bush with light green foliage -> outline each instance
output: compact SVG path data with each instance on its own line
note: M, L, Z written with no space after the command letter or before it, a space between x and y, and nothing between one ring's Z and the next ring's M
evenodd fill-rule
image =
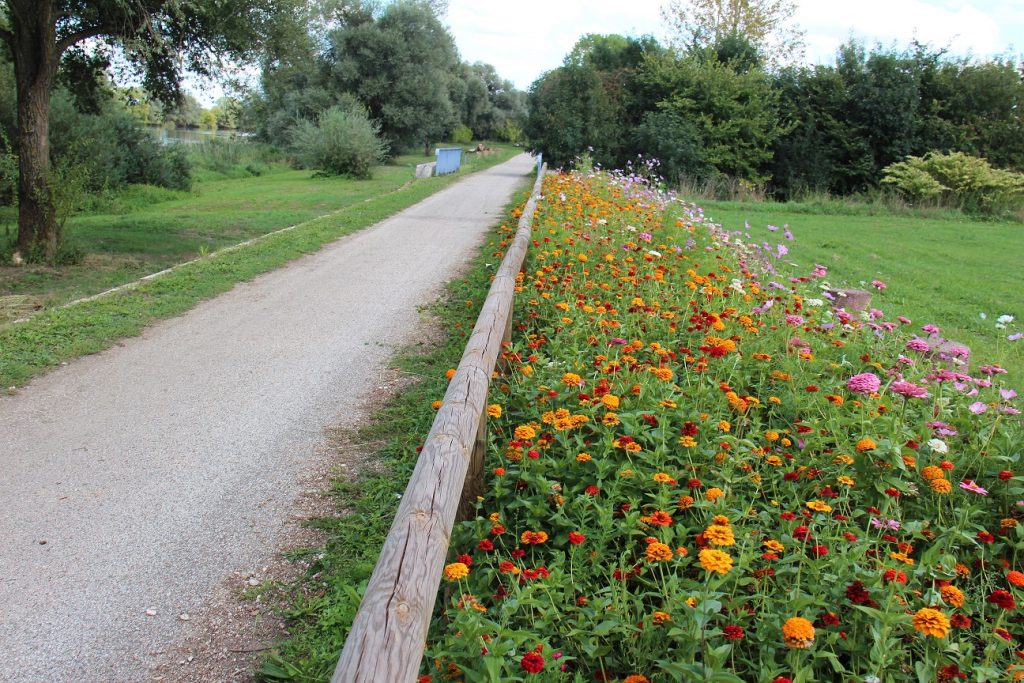
M906 160L891 165L885 168L882 182L892 186L902 195L914 202L931 201L955 207L969 213L998 214L1024 206L1024 174L991 167L987 160L958 152L947 153L929 152L923 157L909 156Z
M330 175L340 175L366 179L372 177L372 168L384 158L386 148L379 134L379 126L370 120L362 107L343 108L335 106L323 112L315 124L309 121L302 121L293 127L290 135L293 150L304 167L316 169Z
M469 127L464 124L460 124L453 130L452 139L454 143L462 145L471 143L473 139L473 132Z

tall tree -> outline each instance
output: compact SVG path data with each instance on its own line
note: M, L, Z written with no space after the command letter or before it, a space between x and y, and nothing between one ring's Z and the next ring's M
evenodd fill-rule
M49 101L62 63L75 58L88 58L98 46L116 47L143 76L147 91L169 102L178 98L180 80L184 70L209 75L221 58L245 59L251 54L282 3L271 0L238 0L231 2L207 0L0 0L0 38L8 47L14 61L18 118L15 143L19 152L18 217L18 248L25 253L37 248L48 259L55 257L58 235L50 183Z
M428 147L452 127L454 116L449 87L459 63L454 41L436 15L430 4L424 0L399 0L386 5L378 16L372 11L350 11L342 26L331 32L329 54L331 83L337 91L354 93L366 107L371 118L381 123L381 132L393 150L408 149L418 144Z
M678 49L685 50L711 48L722 45L728 37L738 36L750 42L770 65L798 61L803 55L804 44L803 40L804 32L792 22L796 9L796 0L670 0L660 11L670 30L670 44Z

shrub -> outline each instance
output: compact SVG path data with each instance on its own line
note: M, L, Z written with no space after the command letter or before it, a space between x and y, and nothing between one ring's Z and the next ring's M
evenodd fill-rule
M191 166L182 150L172 146L161 146L129 113L112 107L98 114L83 114L77 111L66 94L57 93L54 98L51 119L51 142L53 155L56 160L64 160L70 165L83 167L89 179L84 191L95 192L120 188L129 184L149 184L173 189L186 190L191 188Z
M385 154L385 146L379 135L379 126L371 121L363 110L355 107L347 109L332 107L320 115L316 124L308 121L303 121L294 126L290 133L292 148L303 166L320 170L328 174L350 176L363 179L371 177L373 166L381 161Z
M932 151L921 157L911 156L884 169L883 183L892 185L902 194L912 201L919 201L933 198L967 212L992 214L1004 212L1024 204L1024 174L993 168L985 159L958 152L945 154Z
M459 124L455 129L452 136L452 140L457 144L468 144L472 142L473 138L473 132L469 127L464 124Z
M495 135L501 141L508 142L512 144L521 144L524 139L524 133L522 127L511 119L507 119L495 129Z

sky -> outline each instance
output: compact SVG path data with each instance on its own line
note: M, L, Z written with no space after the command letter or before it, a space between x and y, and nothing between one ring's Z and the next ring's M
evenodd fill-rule
M450 0L446 22L464 60L492 63L500 74L525 90L542 72L558 67L578 38L587 33L651 34L665 43L665 31L659 12L663 0L518 0L514 3L500 0ZM795 21L806 31L806 63L832 64L837 47L853 36L874 45L905 47L914 38L938 48L947 46L952 54L985 58L1000 55L1024 55L1024 0L857 0L853 3L834 0L799 0Z

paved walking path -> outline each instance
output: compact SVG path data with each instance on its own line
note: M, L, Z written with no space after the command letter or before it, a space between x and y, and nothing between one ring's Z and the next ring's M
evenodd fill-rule
M390 219L235 289L108 351L81 359L32 382L15 396L0 398L0 681L143 681L153 655L169 646L183 627L178 615L199 608L230 570L254 566L271 550L325 425L341 422L359 410L357 399L371 388L395 347L413 341L408 335L418 322L417 306L431 302L472 253L534 163L525 154L489 170L479 172Z

